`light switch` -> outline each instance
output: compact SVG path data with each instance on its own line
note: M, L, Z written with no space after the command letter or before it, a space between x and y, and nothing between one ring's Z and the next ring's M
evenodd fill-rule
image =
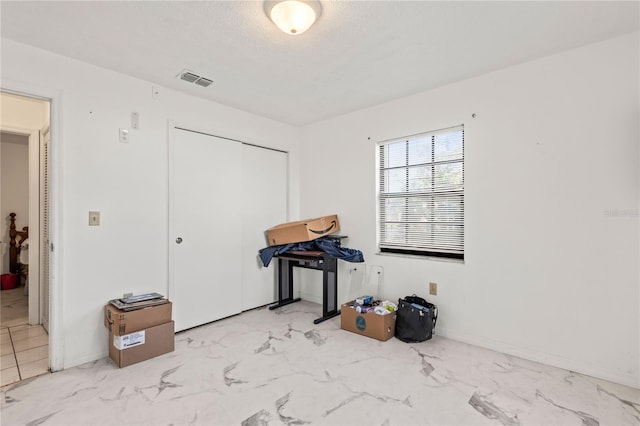
M90 211L89 214L89 226L99 226L100 224L100 212L98 211Z
M119 129L119 141L122 143L129 143L129 130L120 128L122 129Z
M131 125L133 129L138 129L139 127L139 113L137 112L132 112L131 115Z

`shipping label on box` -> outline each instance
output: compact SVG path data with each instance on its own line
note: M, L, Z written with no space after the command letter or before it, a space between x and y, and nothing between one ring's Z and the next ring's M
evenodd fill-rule
M340 230L340 226L337 215L330 215L317 218L285 223L270 228L265 231L267 242L270 246L309 241L328 235L332 234Z
M113 344L118 350L122 350L128 348L144 344L145 342L145 330L141 330L133 333L121 336L113 335Z
M359 334L379 340L386 341L395 335L396 314L392 313L381 315L373 312L363 313L357 312L353 305L355 302L349 302L341 305L341 328L348 331Z

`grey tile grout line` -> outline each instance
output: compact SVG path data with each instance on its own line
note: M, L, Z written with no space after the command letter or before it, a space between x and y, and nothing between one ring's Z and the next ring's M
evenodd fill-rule
M12 346L13 351L16 362L16 366L18 370L20 381L23 381L37 376L46 374L51 373L48 365L49 363L48 354L43 358L24 363L20 363L17 358L17 353L13 344L13 336L11 336ZM43 359L47 359L47 367L45 371L39 374L27 378L23 378L22 375L21 367L31 363L37 362ZM35 346L24 350L19 352L24 352L29 350L38 348L46 346L49 347L49 333L43 328L42 324L32 325L27 324L28 328L38 327L44 330L47 337L47 343L43 345ZM12 331L8 327L10 333ZM22 325L15 326L13 327L18 327ZM17 381L13 384L18 383Z
M11 385L24 381L22 372L20 367L30 363L20 364L17 358L17 354L14 342L14 338L13 333L17 333L14 330L12 334L12 328L26 326L26 330L32 327L34 327L28 323L28 318L25 318L25 323L21 324L17 324L12 326L6 326L9 335L9 339L11 344L12 353L14 358L17 372L19 376L19 380L15 382L9 383L3 386L3 387ZM49 342L47 336L47 344L45 345L36 346L32 348L24 349L27 350L33 349L44 346L48 346ZM39 326L42 327L42 325L38 323ZM48 361L48 353L46 358ZM37 360L31 362L37 362ZM11 304L11 302L8 303Z
M20 366L18 362L17 356L13 342L13 339L10 326L9 328L8 326L8 331L12 349L12 351L16 365L16 368L18 372L19 378L18 382L23 380L22 379L22 375L20 370Z
M8 332L12 348L12 351L16 365L17 370L19 375L19 380L17 381L6 384L2 387L15 384L25 380L22 375L21 367L32 362L36 362L40 360L37 360L26 363L20 363L17 358L17 353L14 346L13 341L13 337L11 331L11 327L7 327ZM36 346L36 347L27 349L27 350L36 348L44 346L48 346L48 342L46 345ZM47 369L48 370L42 374L51 372ZM48 355L47 357L42 359L48 359ZM14 326L17 327L19 326Z

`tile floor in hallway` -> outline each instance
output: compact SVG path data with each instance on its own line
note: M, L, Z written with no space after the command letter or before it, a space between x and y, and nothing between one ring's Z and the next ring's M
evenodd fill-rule
M0 386L4 386L43 374L48 374L48 335L45 329L40 325L28 326L28 297L24 293L24 287L19 287L15 289L0 291Z
M23 286L18 287L13 289L0 291L0 307L2 308L0 311L0 327L3 328L27 324L28 320L28 297Z
M293 425L576 425L640 425L640 390L436 336L427 342L406 344L395 338L382 342L341 330L339 316L314 326L313 321L321 310L319 305L303 301L272 311L262 308L176 334L174 352L120 369L108 357L0 389L1 425Z

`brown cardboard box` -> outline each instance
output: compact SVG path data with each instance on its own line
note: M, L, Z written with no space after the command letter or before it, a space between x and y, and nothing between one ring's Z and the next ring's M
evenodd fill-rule
M341 305L341 327L342 329L383 341L386 341L395 335L396 314L392 313L381 315L372 312L366 313L358 313L353 306L353 301Z
M120 368L152 358L173 351L175 342L174 329L174 321L169 322L125 335L119 336L109 333L109 356Z
M270 246L290 243L310 241L339 231L340 227L337 215L330 215L317 218L285 223L270 228L265 231L267 241Z
M172 304L169 302L164 304L147 307L131 311L123 311L110 304L105 305L104 326L115 335L120 336L151 327L169 322L172 318Z

